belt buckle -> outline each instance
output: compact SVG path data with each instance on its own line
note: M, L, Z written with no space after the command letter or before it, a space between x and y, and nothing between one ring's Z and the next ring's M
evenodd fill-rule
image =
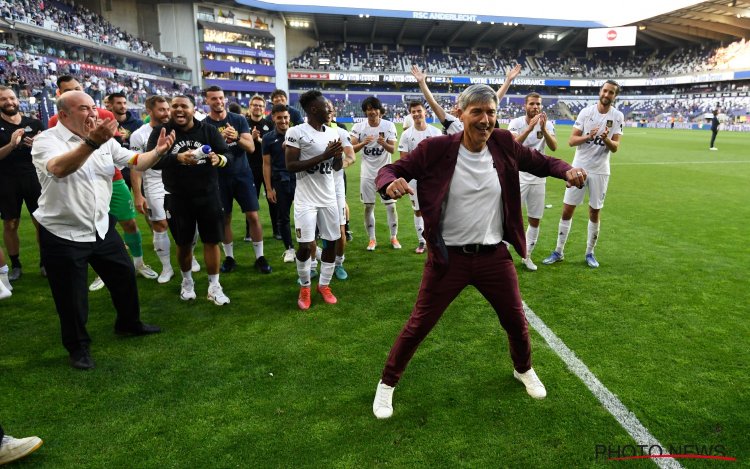
M476 244L473 244L469 245L463 245L461 248L463 253L466 254L475 254L479 253L480 247L480 245Z

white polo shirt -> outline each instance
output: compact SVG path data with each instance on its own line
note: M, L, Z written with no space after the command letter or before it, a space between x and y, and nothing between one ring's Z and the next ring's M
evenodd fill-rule
M79 242L95 242L97 234L102 240L107 234L109 223L109 208L112 192L112 181L116 164L120 167L127 166L135 152L122 148L115 139L110 139L90 155L84 164L75 172L59 179L47 170L47 163L53 158L66 153L80 146L83 140L65 127L61 122L56 126L41 133L33 140L32 157L41 185L41 195L38 202L39 208L32 214L38 222L54 235L67 240Z

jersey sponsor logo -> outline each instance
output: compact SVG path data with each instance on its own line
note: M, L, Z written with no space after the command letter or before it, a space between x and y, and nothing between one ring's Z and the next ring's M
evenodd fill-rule
M363 151L364 155L369 156L382 156L385 151L385 149L381 147L379 148L371 148L365 147Z
M317 172L321 174L332 174L332 166L330 162L327 161L316 165L311 168L305 171L309 174L314 174Z
M298 141L293 137L290 136L286 138L286 141L293 143L295 143Z

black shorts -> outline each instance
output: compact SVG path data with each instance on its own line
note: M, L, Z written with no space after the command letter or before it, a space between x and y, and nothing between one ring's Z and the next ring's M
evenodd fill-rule
M236 174L219 174L219 187L222 206L226 214L231 214L234 200L237 200L242 212L255 211L259 210L258 197L251 170Z
M224 213L218 193L210 193L212 194L188 197L165 194L164 205L169 227L176 244L180 246L186 246L192 243L197 225L201 241L210 244L218 244L224 240Z
M0 219L7 220L20 219L22 205L24 202L30 214L34 212L38 207L38 201L41 194L41 187L37 175L33 173L27 173L11 177L5 176L0 179Z

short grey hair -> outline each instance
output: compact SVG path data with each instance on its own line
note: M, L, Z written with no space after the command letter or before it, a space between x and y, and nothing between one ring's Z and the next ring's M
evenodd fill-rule
M463 112L467 109L469 105L480 104L486 104L493 101L497 108L498 102L496 93L490 86L482 84L475 84L466 88L459 96L458 101L459 107Z

